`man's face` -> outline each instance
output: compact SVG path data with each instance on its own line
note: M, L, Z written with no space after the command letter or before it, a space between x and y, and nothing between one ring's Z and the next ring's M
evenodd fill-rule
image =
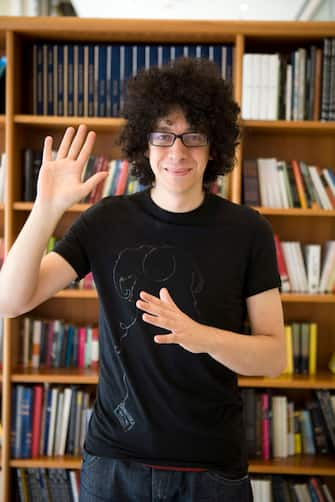
M176 138L172 146L154 146L149 144L147 153L151 167L155 177L155 190L161 190L175 193L188 195L202 192L203 177L209 158L209 145L192 147L188 147L183 144L180 138ZM159 119L154 132L172 132L176 134L181 134L187 132L198 132L188 124L182 110L178 109L174 109L165 117Z

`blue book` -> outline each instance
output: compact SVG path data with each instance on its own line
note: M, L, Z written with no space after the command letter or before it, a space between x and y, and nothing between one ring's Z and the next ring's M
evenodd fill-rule
M56 83L57 89L57 102L56 107L58 116L64 116L64 49L63 45L57 45L57 50L56 75L57 85Z
M112 115L112 77L111 73L112 63L112 45L108 44L106 48L106 117L111 117Z
M229 46L227 46L227 50L226 77L225 77L228 82L232 82L233 76L233 49L231 45Z
M62 322L59 322L57 331L55 334L56 341L55 362L55 368L59 368L61 364L61 357L63 341L64 333L64 326Z
M201 45L201 57L207 59L209 59L209 45Z
M45 418L44 431L43 455L47 455L48 449L48 441L50 425L51 408L52 400L52 390L53 389L49 388L45 396L46 401L47 401Z
M34 56L34 65L35 76L34 78L35 88L34 95L35 93L34 106L34 113L38 115L43 115L43 48L42 44L34 44L33 52Z
M132 46L128 44L126 45L121 45L120 48L120 107L119 114L123 109L124 98L126 90L126 84L128 80L132 75L133 68L132 67Z
M90 117L94 116L94 47L91 45L87 45L84 50L87 52L87 109L87 115Z
M21 405L19 408L19 412L21 423L22 430L21 441L21 458L30 458L31 456L32 425L32 414L33 396L33 392L31 387L24 386L22 396Z
M47 115L54 115L54 76L53 78L54 69L53 46L48 43L47 50Z
M138 44L137 47L137 72L138 72L145 68L145 48L144 44Z
M73 45L69 44L67 46L67 69L66 73L67 83L67 93L66 97L67 103L67 116L74 116L74 49Z
M196 56L196 45L194 44L189 44L188 47L188 57L195 58Z
M16 443L16 429L17 407L17 386L13 386L12 388L11 395L11 457L16 457L16 453L15 449Z
M16 385L16 403L15 410L16 408L15 423L15 435L14 458L21 458L21 452L22 440L21 442L22 434L22 429L21 410L23 397L24 387L23 385Z
M79 44L77 49L78 53L77 60L77 65L78 65L76 74L77 76L77 108L76 112L77 116L84 116L84 46Z
M158 64L158 46L156 45L150 45L149 54L149 67L157 66Z
M65 358L65 367L67 367L67 368L71 366L73 347L74 329L74 325L69 325L67 329L67 344Z
M107 49L106 45L99 45L98 50L98 91L97 95L98 103L98 117L106 117L106 73Z
M119 106L120 92L120 44L113 44L112 49L112 60L111 73L112 89L111 87L112 95L111 99L112 107L112 117L118 117L120 108Z
M167 44L166 44L162 46L162 61L163 65L166 65L170 63L171 59L171 45Z
M222 71L222 46L217 44L216 43L213 47L213 60L217 65L220 71L221 75L222 76L223 76Z

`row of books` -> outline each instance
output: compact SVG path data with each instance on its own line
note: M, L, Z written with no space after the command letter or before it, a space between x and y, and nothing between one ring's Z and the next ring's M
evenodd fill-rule
M324 245L318 244L303 244L298 241L281 241L277 233L274 236L278 268L281 280L281 290L284 294L289 292L319 294L317 293L335 293L335 240L325 241Z
M98 369L99 359L99 342L98 327L94 326L78 326L59 320L47 320L35 319L28 317L24 317L22 321L21 340L22 353L20 364L23 368L85 368Z
M12 387L11 454L12 458L36 458L40 456L61 456L66 454L77 456L81 454L87 430L88 423L92 410L89 393L74 385L65 387L59 386L50 386L47 382L42 385L38 384L30 386L18 384Z
M335 502L329 486L324 479L314 476L310 477L302 476L265 475L261 476L256 476L252 475L250 478L253 492L253 497L255 502Z
M330 121L335 120L335 38L323 38L323 48L318 47L314 44L307 48L299 48L289 53L260 54L256 53L248 53L243 56L242 111L242 117L246 119L267 120L315 120Z
M275 158L258 158L256 159L245 159L243 162L243 199L244 203L249 205L279 208L290 208L335 209L335 174L334 169L328 167L324 168L310 165L303 161L293 160L289 161L279 160Z
M318 326L316 322L292 322L285 325L286 352L287 362L286 367L283 373L290 375L294 374L311 375L315 375L317 370L317 348Z
M91 155L84 168L82 174L82 181L86 181L90 177L96 173L102 171L108 171L108 175L105 180L94 188L81 202L92 204L98 202L101 198L113 195L127 195L144 190L146 186L140 183L131 173L129 162L127 160L115 159L109 160L105 154ZM37 182L42 160L42 152L26 148L23 152L23 163L24 171L21 195L23 201L35 201L37 190ZM229 176L219 176L215 183L211 184L211 191L221 197L226 197L229 189ZM53 151L53 157L56 157L56 151Z
M53 502L57 501L66 502L79 502L80 477L78 470L55 469L35 468L17 468L15 471L15 491L19 502Z
M265 460L272 458L285 458L289 456L302 454L321 455L335 453L335 396L330 394L329 390L323 389L315 389L315 398L309 400L302 406L295 403L285 395L274 394L272 390L259 391L251 388L243 388L241 392L244 405L244 416L249 458L261 458Z
M33 47L34 114L39 115L115 117L119 116L122 111L127 80L141 70L156 66L160 67L182 56L206 58L216 62L224 79L232 81L233 50L231 45L187 44L94 44L73 44L69 43L61 44L35 43Z

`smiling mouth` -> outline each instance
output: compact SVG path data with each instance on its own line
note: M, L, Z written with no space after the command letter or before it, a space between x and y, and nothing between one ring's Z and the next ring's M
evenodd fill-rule
M174 175L175 176L183 176L188 174L191 170L190 168L176 169L171 169L165 168L165 172L166 171L170 174Z

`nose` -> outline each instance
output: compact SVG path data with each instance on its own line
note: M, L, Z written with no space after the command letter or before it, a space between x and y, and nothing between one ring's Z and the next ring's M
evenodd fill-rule
M169 157L172 158L177 159L184 158L187 154L187 148L183 143L181 139L182 138L176 138L173 144L169 149Z

